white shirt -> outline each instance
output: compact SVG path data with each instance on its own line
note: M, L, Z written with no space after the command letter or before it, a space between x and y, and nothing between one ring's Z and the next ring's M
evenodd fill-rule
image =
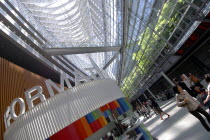
M207 89L208 92L210 92L210 84L208 84Z
M191 85L189 81L185 80L186 81L183 81L189 89L191 89Z
M185 94L177 94L176 96L176 100L178 107L188 107L186 108L190 111L196 110L197 109L199 105L195 99L185 90L183 90ZM182 100L187 99L188 99L188 102L186 103Z
M189 78L184 74L181 75L184 77L183 81L189 89L190 88L191 88L192 85L194 85L193 83L191 86L191 82Z

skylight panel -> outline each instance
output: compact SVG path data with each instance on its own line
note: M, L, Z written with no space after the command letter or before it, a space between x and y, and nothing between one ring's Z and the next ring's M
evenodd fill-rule
M35 5L39 6L40 7L46 7L50 5L51 5L51 4L47 2L42 2L44 3L36 3Z
M48 8L53 8L58 7L64 4L70 0L58 0L58 1L47 7Z

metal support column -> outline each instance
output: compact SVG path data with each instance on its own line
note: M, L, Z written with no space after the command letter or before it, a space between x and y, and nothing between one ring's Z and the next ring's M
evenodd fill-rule
M166 74L165 76L165 73L161 71L162 72L160 72L163 77L173 86L175 86L175 85L167 76Z
M146 99L148 99L146 95L144 94L143 94Z
M142 104L141 102L138 98L137 102L138 100L139 104L143 105Z
M121 0L122 4L123 18L122 16L123 20L122 25L123 25L122 34L123 32L122 41L121 51L120 66L118 80L118 85L120 85L121 84L122 76L124 69L126 54L125 51L127 41L128 33L128 15L129 1L125 0Z
M119 51L121 47L117 46L108 46L104 47L75 47L59 48L45 48L45 51L50 55L64 55L79 54L93 53L102 52L118 51Z
M154 95L149 89L150 88L147 88L148 92L152 95L153 99L154 97L156 101L157 99Z

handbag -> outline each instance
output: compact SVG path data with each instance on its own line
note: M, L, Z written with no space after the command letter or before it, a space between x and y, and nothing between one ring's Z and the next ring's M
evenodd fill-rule
M185 104L181 105L178 105L178 107L187 107L188 106L186 102ZM179 102L185 101L184 100L184 98L180 97Z

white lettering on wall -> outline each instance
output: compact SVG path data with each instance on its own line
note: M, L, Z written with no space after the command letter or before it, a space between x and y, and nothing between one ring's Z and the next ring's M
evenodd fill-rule
M53 87L59 92L65 91L64 90L64 80L65 82L66 83L68 88L71 88L72 86L69 81L66 75L65 74L61 74L63 75L60 75L60 87L53 82L49 79L45 81L46 85L46 86L51 97L54 96L54 92L52 88Z
M10 110L11 114L10 114L12 119L15 120L21 115L24 114L26 109L25 108L25 103L23 99L21 98L17 98L13 100L10 106ZM19 103L20 107L20 113L17 117L17 114L15 112L15 107L16 103Z
M10 106L8 106L4 115L4 121L6 129L10 126L11 117L10 112Z
M82 84L79 82L83 81L88 82L90 81L89 77L84 75L84 74L77 70L74 71L75 77L75 86Z
M28 103L28 107L30 110L33 106L34 107L33 101L36 99L40 98L40 99L42 102L46 100L45 96L42 94L43 89L42 88L41 86L36 86L24 92L26 99L27 105ZM31 93L35 91L36 91L37 89L37 92L32 98Z
M4 115L4 121L6 129L8 128L11 123L11 119L16 120L20 115L24 114L26 109L24 100L21 98L18 98L14 99L9 107L8 106ZM76 86L81 84L81 81L89 82L92 79L96 80L96 79L100 78L104 78L104 77L99 68L96 64L93 64L94 68L85 68L85 70L89 71L89 72L91 75L91 77L85 75L81 72L77 70L74 71L75 77L75 84ZM30 109L33 107L34 107L33 101L37 99L40 99L41 101L42 102L46 100L45 96L46 95L42 94L43 90L41 86L34 86L34 87L24 92L26 99L27 104L29 109ZM60 86L57 85L49 79L45 81L46 86L48 90L50 97L54 96L54 92L52 88L52 87L56 89L59 93L64 91L64 84L65 82L68 88L69 88L73 87L72 86L66 74L61 74L60 77ZM18 102L20 106L20 113L18 116L15 112L15 106ZM38 92L33 96L30 94L34 92ZM100 77L96 77L96 74L100 75L98 76Z

